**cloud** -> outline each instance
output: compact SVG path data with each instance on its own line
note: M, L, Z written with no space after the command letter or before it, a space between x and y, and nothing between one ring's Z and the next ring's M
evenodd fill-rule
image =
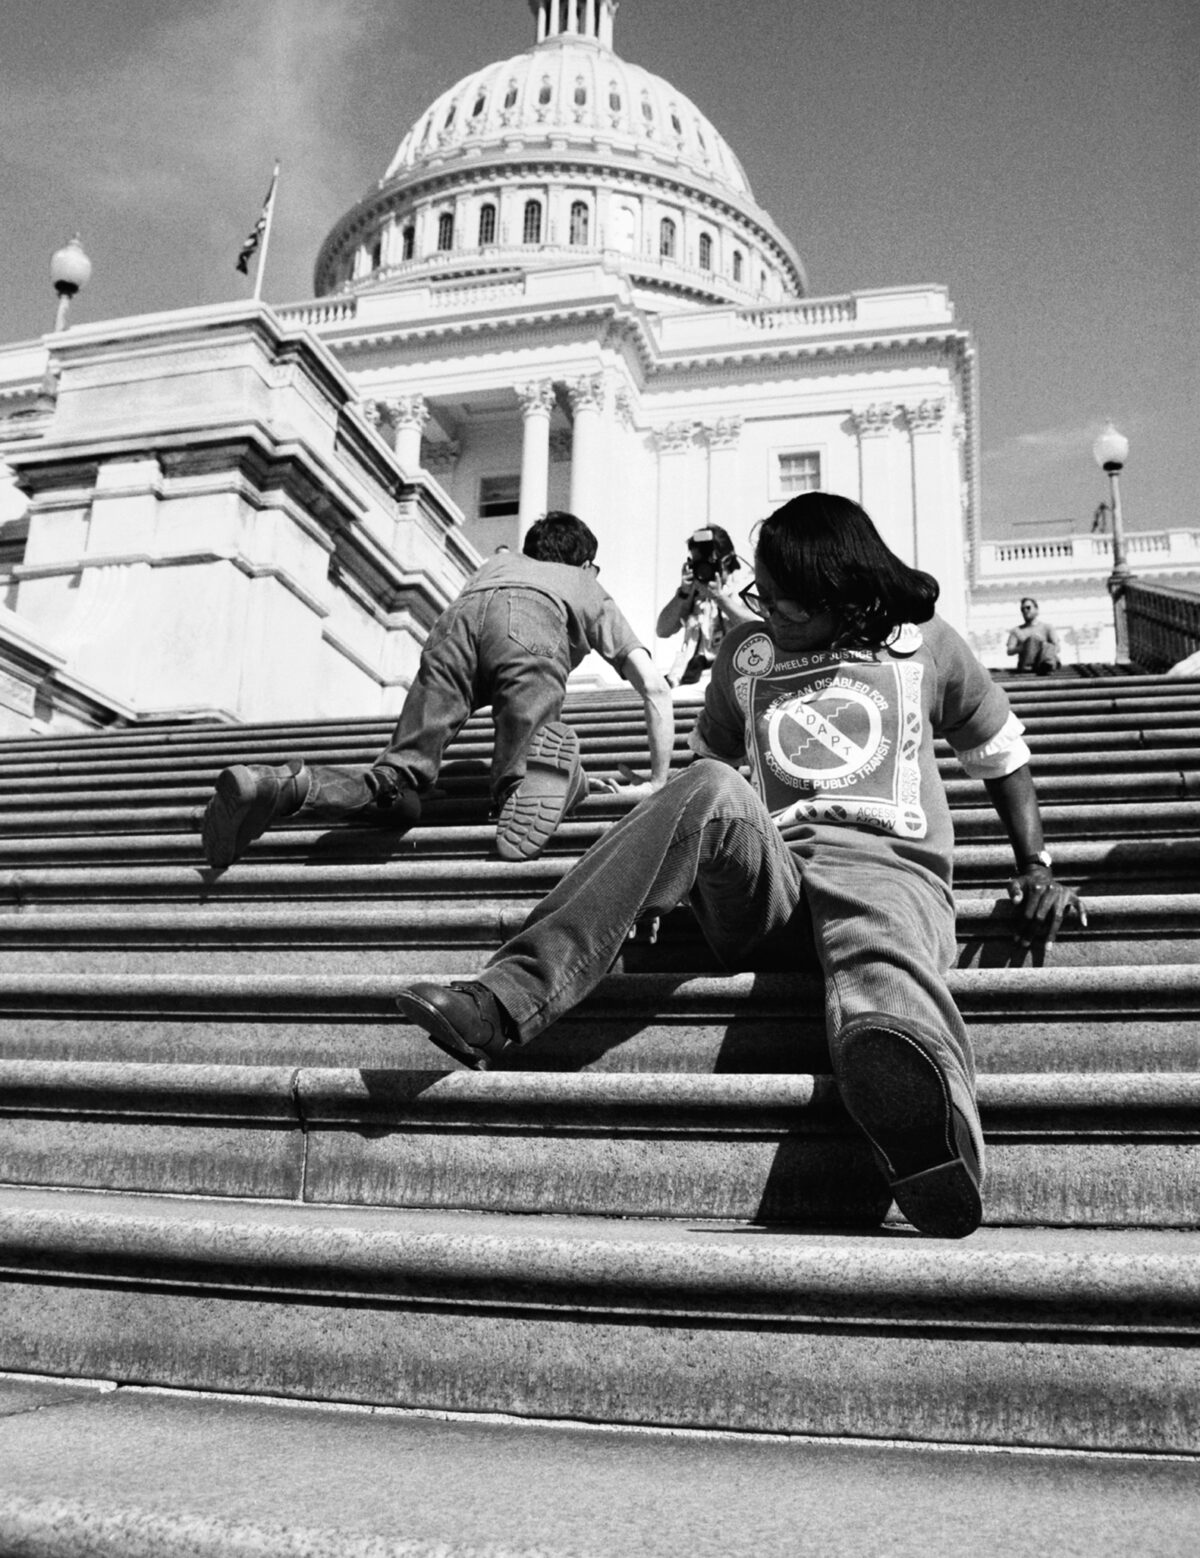
M1011 435L983 451L983 462L988 465L1017 465L1026 470L1044 469L1070 461L1090 458L1092 444L1104 425L1099 419L1085 424L1035 430Z
M9 79L0 108L0 129L9 159L34 180L103 209L123 208L137 228L187 218L201 243L208 235L227 243L230 222L250 228L277 155L284 161L277 221L306 230L312 213L338 213L363 187L362 150L353 137L356 74L385 35L391 45L408 20L401 0L193 0L185 6L168 3L143 12L134 47L101 49L60 60Z

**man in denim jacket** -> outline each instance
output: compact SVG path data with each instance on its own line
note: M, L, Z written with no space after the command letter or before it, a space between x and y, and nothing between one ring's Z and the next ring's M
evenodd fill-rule
M490 703L495 731L491 784L499 854L513 860L532 858L542 852L560 822L589 793L575 732L560 720L568 675L594 649L643 697L651 757L647 794L667 779L675 729L669 687L615 603L597 581L595 534L576 516L552 510L530 528L520 555L504 550L487 561L433 625L388 747L370 767L310 765L296 758L281 766L237 765L222 771L203 818L202 835L207 862L217 870L227 867L278 818L328 820L371 814L405 832L420 816L420 796L434 784L446 747L473 711Z

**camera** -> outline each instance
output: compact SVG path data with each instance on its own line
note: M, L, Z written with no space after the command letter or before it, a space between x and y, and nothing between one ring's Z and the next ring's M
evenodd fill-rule
M688 540L689 563L692 576L700 584L711 585L726 566L736 559L727 537L720 537L710 528L703 528L693 533Z

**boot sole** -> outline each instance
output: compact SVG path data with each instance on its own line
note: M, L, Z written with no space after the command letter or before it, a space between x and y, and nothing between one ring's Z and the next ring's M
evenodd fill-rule
M395 1004L402 1015L424 1032L431 1042L448 1055L470 1069L484 1071L489 1069L489 1057L467 1045L452 1025L436 1007L409 992L405 992L395 997Z
M218 777L213 795L206 806L201 829L202 844L208 864L215 869L225 869L240 857L254 840L265 831L274 809L274 798L260 800L257 784L249 768L244 765L236 765L223 771Z
M526 773L518 786L502 805L497 824L497 850L501 857L510 860L528 860L536 857L546 848L564 817L587 792L586 779L582 772L578 738L573 729L559 722L551 722L537 732L528 749Z
M983 1212L979 1164L969 1124L954 1105L940 1068L913 1038L885 1028L869 1028L851 1036L841 1054L848 1080L838 1082L844 1106L871 1143L896 1203L906 1220L921 1233L942 1238L965 1238L981 1225ZM898 1176L895 1164L906 1170Z

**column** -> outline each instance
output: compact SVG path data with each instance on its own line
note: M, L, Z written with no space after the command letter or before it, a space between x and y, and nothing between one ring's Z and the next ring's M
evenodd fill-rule
M698 500L702 500L702 493L693 490L691 454L695 439L695 423L680 420L655 429L652 436L657 455L657 530L655 542L653 603L655 612L679 586L681 568L687 557L686 542L688 535L699 526Z
M915 510L914 519L915 565L937 577L941 586L938 612L962 632L966 629L966 574L962 508L958 481L951 480L948 406L945 399L933 398L901 407L903 420L911 438L912 482Z
M871 517L885 543L905 561L913 562L910 539L901 533L895 510L892 465L892 433L896 407L885 402L871 405L851 413L851 421L859 440L861 505Z
M424 428L429 419L430 413L423 395L418 393L391 399L384 403L384 408L395 430L395 451L397 459L406 472L413 472L421 467L421 439Z
M719 418L701 429L708 451L707 519L709 524L717 524L728 530L740 548L747 544L741 534L741 515L738 509L740 486L738 479L738 450L743 424L741 415Z
M600 501L605 479L605 445L603 415L605 403L605 386L602 374L583 377L567 386L567 393L573 416L573 445L570 484L570 507L572 512L595 528L598 517L606 507Z
M523 430L519 517L522 533L544 514L547 508L549 469L549 424L555 401L553 381L540 379L517 387L516 392L523 414Z

